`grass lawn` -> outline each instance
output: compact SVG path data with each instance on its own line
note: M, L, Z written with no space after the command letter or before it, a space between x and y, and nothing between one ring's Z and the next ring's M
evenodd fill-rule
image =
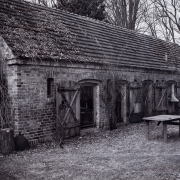
M139 124L121 125L117 129L110 131L95 130L93 131L84 133L79 137L70 138L65 140L64 148L62 149L53 143L46 143L39 145L35 148L25 151L12 154L8 156L4 156L0 155L0 180L58 180L62 179L69 180L107 180L115 179L130 180L176 180L180 179L180 137L178 137L179 131L179 126L168 126L168 140L167 144L163 144L162 131L162 123L159 127L154 123L150 123L150 141L146 143L145 136L145 123L137 123Z

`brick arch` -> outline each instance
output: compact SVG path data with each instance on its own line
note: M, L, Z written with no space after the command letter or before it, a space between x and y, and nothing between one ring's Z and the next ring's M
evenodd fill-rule
M81 79L83 80L79 80L78 83L83 84L88 84L86 83L91 84L98 84L102 82L101 80L97 79Z
M57 71L54 69L48 69L47 71L46 69L44 76L46 79L50 78L54 78L55 79L57 75Z
M171 85L176 83L176 81L174 80L168 80L167 82L166 80L166 85Z
M98 81L99 80L100 82L100 78L103 76L98 72L85 72L78 74L78 79L80 82L83 81L88 80L86 81L90 80L94 80L93 79Z
M146 83L153 83L153 80L149 79L145 80L143 80L142 83L144 82L144 83L148 82Z

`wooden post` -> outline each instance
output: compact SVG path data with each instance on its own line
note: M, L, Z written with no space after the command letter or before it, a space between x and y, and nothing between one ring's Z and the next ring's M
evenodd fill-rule
M0 132L0 152L5 155L7 155L11 153L11 152L15 150L14 142L14 138L13 131L12 129L7 128L5 129L1 129Z
M149 141L149 121L146 121L146 140Z
M163 122L163 133L164 143L167 143L167 122Z
M180 119L179 121L179 138L180 136Z
M126 89L126 85L123 85L122 87L122 91L121 89L122 93L121 91L123 98L122 96L121 103L121 117L123 120L124 124L128 124L127 119L127 103L126 105L127 101L126 92L127 94Z

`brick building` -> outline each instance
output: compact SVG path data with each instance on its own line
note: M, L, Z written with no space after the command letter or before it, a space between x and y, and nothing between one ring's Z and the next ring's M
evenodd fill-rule
M14 113L13 118L13 124L15 135L21 130L30 141L42 141L52 139L54 132L54 127L57 120L66 122L66 135L71 136L79 133L81 128L93 126L106 129L110 128L112 118L117 122L129 123L129 121L136 121L139 117L156 114L169 113L175 113L178 103L172 101L178 101L175 97L180 98L180 75L179 71L180 66L179 59L180 47L176 44L171 43L119 27L85 17L17 0L0 0L0 59L4 66L3 70L6 74L8 85L8 92L11 100ZM71 107L68 114L66 111L68 109L66 99Z

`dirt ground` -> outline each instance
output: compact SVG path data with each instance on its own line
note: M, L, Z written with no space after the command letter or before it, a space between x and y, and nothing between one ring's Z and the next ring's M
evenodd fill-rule
M154 123L150 123L150 141L146 143L145 136L145 123L137 123L139 124L121 125L117 129L110 131L95 130L90 132L83 132L81 136L68 139L65 140L64 148L62 149L53 143L46 143L39 145L35 148L25 151L12 154L8 156L4 156L0 155L0 180L58 180L62 179L69 180L109 180L113 179L128 180L175 180L180 180L180 146L179 127L168 125L168 140L167 144L163 144L162 131L162 123L159 127Z

